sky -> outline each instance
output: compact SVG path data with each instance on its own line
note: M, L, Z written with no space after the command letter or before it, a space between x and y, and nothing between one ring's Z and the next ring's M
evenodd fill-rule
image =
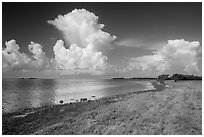
M69 2L65 3L30 3L20 3L3 2L2 7L2 73L3 77L29 77L52 78L100 78L123 77L156 77L161 74L172 74L176 73L202 75L202 2L164 3L155 2L151 3L147 2L143 3L139 2L128 3L116 2L112 3L108 2L82 3L78 2L74 3Z

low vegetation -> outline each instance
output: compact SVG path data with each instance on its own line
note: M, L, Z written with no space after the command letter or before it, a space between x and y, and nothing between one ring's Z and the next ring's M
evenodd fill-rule
M167 74L161 74L163 75L159 75L158 78L160 80L202 80L202 76L187 75L179 74L174 74L171 76L170 76Z

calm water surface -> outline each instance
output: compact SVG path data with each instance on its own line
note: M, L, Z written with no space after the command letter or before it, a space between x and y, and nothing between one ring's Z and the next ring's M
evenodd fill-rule
M150 81L123 80L84 80L57 79L2 79L2 107L3 113L8 112L12 112L21 109L33 107L41 107L47 105L59 104L59 101L62 100L66 103L71 102L75 102L81 98L96 99L107 96L140 90L144 90L153 88L150 83Z

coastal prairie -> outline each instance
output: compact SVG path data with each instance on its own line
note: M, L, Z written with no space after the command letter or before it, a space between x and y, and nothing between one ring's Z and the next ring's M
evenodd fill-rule
M174 135L202 135L202 81L180 81L176 82L172 81L166 81L168 87L164 88L157 88L163 86L156 83L157 90L137 91L126 94L117 95L100 99L98 100L87 102L60 105L45 107L33 110L26 110L19 112L3 115L2 134L56 134L60 135L65 134L114 134L112 135L119 134L156 135L162 134L163 135L167 134Z

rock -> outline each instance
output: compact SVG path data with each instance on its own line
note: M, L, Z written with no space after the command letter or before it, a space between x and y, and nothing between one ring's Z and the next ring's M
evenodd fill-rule
M84 102L87 101L87 98L82 98L81 97L80 102Z
M59 103L62 104L63 102L63 100L60 100Z

